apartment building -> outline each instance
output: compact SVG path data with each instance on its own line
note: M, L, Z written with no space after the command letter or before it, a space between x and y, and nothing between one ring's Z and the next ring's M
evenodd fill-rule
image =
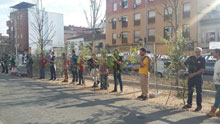
M117 48L118 49L122 52L129 52L132 46L136 46L140 43L145 41L145 0L106 0L106 47L113 49Z
M175 18L174 5L173 0L172 3L168 2L167 3L165 2L170 0L149 0L148 3L148 11L147 16L148 14L147 27L147 49L151 51L153 51L154 47L154 43L156 47L156 53L159 54L168 54L168 49L165 43L162 39L166 39L170 36L174 38L174 28L178 27L178 35L182 35L187 41L190 45L189 51L193 51L193 47L197 46L198 38L198 25L197 20L198 22L197 13L197 0L185 0L177 1L180 3L176 4L178 9L176 11L178 16L176 20ZM175 21L177 20L178 24L176 27L175 22ZM188 53L192 55L192 52ZM171 22L172 20L173 24Z
M8 28L7 32L9 35L9 39L11 44L11 48L15 54L15 51L17 46L17 51L20 55L21 54L29 52L34 53L38 47L36 43L38 40L39 35L36 31L38 27L36 27L37 23L36 18L36 11L34 7L36 5L29 3L25 2L21 2L11 7L12 8L12 12L10 14L10 19L7 23ZM45 47L48 51L58 47L64 47L64 29L63 14L51 12L44 12L44 25L42 34L44 34L44 38L53 36L51 39L43 39L46 40L51 40L50 44ZM49 29L51 25L53 26L50 34L48 33L51 29Z
M28 39L28 8L29 8L35 5L34 4L22 2L22 3L17 4L11 7L13 9L11 13L10 14L10 20L6 22L8 27L7 34L9 35L9 39L11 48L15 54L15 49L16 44L19 44L17 51L21 53L23 53L29 49L28 44L29 46Z
M209 47L209 43L212 42L220 42L220 2L219 2L215 0L202 0L204 1L200 1L200 3L198 6L198 12L201 18L199 22L198 39L198 46L202 47L204 51L204 53L210 53Z

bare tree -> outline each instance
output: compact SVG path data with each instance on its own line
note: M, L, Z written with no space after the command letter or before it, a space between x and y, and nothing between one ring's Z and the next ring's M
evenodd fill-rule
M98 25L98 21L100 20L101 16L100 10L102 5L103 0L90 0L90 10L89 15L85 9L84 11L85 17L88 24L89 28L91 28L92 32L92 41L91 48L92 46L92 51L94 51L94 43L96 38L97 30L100 27L101 23ZM102 20L104 20L105 17L104 16Z
M177 92L177 94L181 96L183 100L184 105L185 103L185 93L186 84L185 79L180 80L180 75L181 77L180 71L182 64L185 60L180 57L182 56L186 56L186 52L188 49L188 45L185 39L181 36L180 25L182 20L182 16L184 16L182 13L183 8L183 4L184 0L164 0L160 7L161 8L165 8L163 9L155 8L155 9L159 15L163 17L165 21L167 21L170 25L171 26L174 33L173 35L168 32L164 32L167 34L168 38L169 39L162 39L166 42L169 49L169 53L168 55L170 59L171 63L168 67L168 68L170 71L168 77L170 79L174 78ZM170 83L170 92L168 97L166 103L167 104L171 94L171 90L173 86L173 83ZM163 10L165 11L160 11L158 10ZM183 88L178 88L181 87Z
M46 16L46 12L42 5L42 0L37 0L36 3L36 5L33 11L32 10L33 19L34 17L34 22L31 23L31 29L32 29L34 33L29 35L31 35L31 38L30 38L34 44L36 44L39 49L40 47L40 51L41 57L44 53L44 49L45 51L46 46L51 45L53 37L54 37L56 32L54 31L55 27L53 24L53 21L48 22L48 17Z
M164 9L165 12L158 11L156 12L160 15L165 18L167 19L165 20L169 22L171 26L174 31L174 42L177 42L178 38L179 28L182 19L180 15L182 15L182 8L184 0L164 0L160 7L164 8ZM165 15L165 13L166 11L167 15ZM157 7L156 10L159 10Z

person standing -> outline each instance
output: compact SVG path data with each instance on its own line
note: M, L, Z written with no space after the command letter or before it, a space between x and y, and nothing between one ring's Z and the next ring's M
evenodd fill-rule
M77 85L81 85L85 83L84 81L84 77L83 74L85 70L85 63L82 57L80 57L79 68L79 84Z
M213 78L215 85L216 90L215 101L214 105L212 106L210 112L206 114L209 115L207 116L213 117L217 116L220 117L220 49L216 49L214 52L214 56L217 60L214 67L214 74ZM219 109L219 110L216 114L217 109Z
M31 78L33 77L33 60L30 53L29 55L28 53L27 58L26 66L27 68L27 75L30 79Z
M196 48L195 49L195 55L189 57L184 64L184 66L188 68L188 96L187 105L183 106L183 109L187 109L192 107L192 101L193 97L194 87L196 87L197 99L196 97L197 106L195 110L193 111L197 112L201 110L202 108L202 88L203 80L202 75L205 69L205 59L201 56L202 50L202 48L198 47Z
M5 72L4 59L3 55L1 59L2 72L2 73L6 73Z
M119 56L119 52L116 48L116 50L114 50L114 56L113 54L114 62L113 68L114 82L114 90L111 92L117 92L117 87L119 81L120 84L120 93L123 93L123 85L121 77L121 65L123 61L122 62L122 58L123 57Z
M63 59L62 57L63 61L63 72L61 73L64 73L65 77L63 81L64 82L68 82L68 61L67 57L65 53L62 54Z
M55 56L54 52L51 53L50 62L50 68L51 76L50 80L56 80L56 75L55 62Z
M145 48L141 48L140 51L140 67L138 68L134 68L136 67L132 68L135 70L139 70L140 84L141 89L142 93L140 96L138 96L139 99L146 100L149 96L149 91L148 93L149 86L148 79L149 73L148 69L149 71L149 65L150 59L147 55L146 57L146 50Z
M4 59L4 65L5 73L8 74L8 69L9 61L9 57L6 53Z
M103 52L100 60L100 64L99 68L101 81L101 88L99 89L105 89L105 91L108 87L107 76L108 75L107 72L108 70L107 65L106 54L104 53Z
M45 71L46 61L46 57L44 56L43 55L40 61L40 79L45 79Z
M98 66L98 62L95 54L92 54L92 58L88 60L89 68L90 66L90 72L91 70L90 74L93 79L94 83L92 87L95 87L93 88L98 87L99 81L98 77L99 79L98 71L99 73Z
M72 50L72 54L71 63L71 68L73 79L72 78L72 83L78 82L78 65L77 60L78 62L78 57L75 53L75 50Z

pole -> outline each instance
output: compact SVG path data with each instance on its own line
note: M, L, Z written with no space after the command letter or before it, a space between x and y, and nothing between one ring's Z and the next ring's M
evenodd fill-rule
M144 42L146 42L145 45L146 49L147 48L148 38L148 0L145 0L145 38Z

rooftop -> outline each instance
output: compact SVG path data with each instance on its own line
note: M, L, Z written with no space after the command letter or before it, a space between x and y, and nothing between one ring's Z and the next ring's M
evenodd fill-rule
M9 8L17 9L21 9L32 8L30 7L35 6L35 4L33 4L25 2L21 2L21 3L15 5Z

